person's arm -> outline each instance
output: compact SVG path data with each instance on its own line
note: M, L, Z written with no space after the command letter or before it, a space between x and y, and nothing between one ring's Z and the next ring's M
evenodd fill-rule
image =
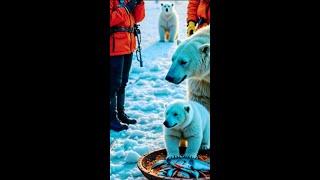
M187 8L187 35L188 37L192 35L195 32L196 28L197 20L198 22L197 10L200 3L200 0L189 0L189 2Z
M124 7L120 7L114 8L114 4L111 0L110 5L110 27L118 26L118 25L123 23L130 20L128 19L130 18L128 14L127 9Z
M200 3L200 0L189 0L189 2L187 8L187 23L189 23L189 21L194 21L192 22L197 23L198 19L197 12L198 7Z
M133 12L133 16L135 20L136 23L138 23L142 21L144 19L145 15L145 10L144 1L142 0L138 1L140 0L137 0L137 4Z

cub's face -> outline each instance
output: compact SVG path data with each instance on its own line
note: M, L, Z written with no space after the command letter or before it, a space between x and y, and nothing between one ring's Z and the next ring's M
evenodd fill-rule
M164 123L163 123L166 128L171 128L178 127L184 123L187 118L189 111L189 106L185 105L182 103L174 103L170 105L169 105L166 110L165 119Z
M162 8L162 12L166 14L171 14L173 12L173 8L174 4L165 3L161 3Z

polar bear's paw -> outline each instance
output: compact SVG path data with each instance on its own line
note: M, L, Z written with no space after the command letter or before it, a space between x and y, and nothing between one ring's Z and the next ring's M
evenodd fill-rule
M198 158L197 157L197 155L195 154L187 154L183 155L183 158L194 159Z
M204 144L200 146L200 149L203 150L210 150L210 146L205 144Z
M182 156L180 155L168 155L166 159L166 160L173 159L182 158Z

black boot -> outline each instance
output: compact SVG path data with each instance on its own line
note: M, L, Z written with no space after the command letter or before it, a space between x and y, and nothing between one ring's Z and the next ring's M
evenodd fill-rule
M129 124L136 124L137 122L136 120L132 119L131 119L125 114L124 110L125 94L125 85L127 84L122 84L119 89L117 93L117 104L118 118L122 123Z
M114 112L112 116L111 114L110 129L111 129L115 131L119 131L118 132L123 130L127 130L128 128L128 126L120 123L120 122L115 113Z
M109 110L110 116L109 114L110 125L110 129L114 130L115 131L120 131L128 129L128 126L126 125L121 124L117 116L117 114L115 110L116 104L116 100L115 96L110 96L110 105Z
M122 123L129 124L135 124L138 122L134 119L131 119L126 115L124 111L118 111L118 118Z

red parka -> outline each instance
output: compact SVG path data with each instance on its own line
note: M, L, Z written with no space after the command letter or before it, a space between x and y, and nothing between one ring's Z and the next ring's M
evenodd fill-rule
M193 21L198 24L199 18L203 18L205 20L205 24L202 25L206 25L210 24L210 0L189 0L188 6L187 9L187 22L192 21ZM202 27L197 27L200 28Z
M144 18L145 16L145 12L144 1L141 1L141 3L136 5L135 9L132 13L128 12L126 8L118 6L120 5L120 4L119 0L110 0L110 28L115 27L133 28L134 24L141 22ZM110 56L113 56L129 54L135 51L136 47L136 39L133 33L127 32L115 32L110 35ZM124 0L126 4L130 0Z

